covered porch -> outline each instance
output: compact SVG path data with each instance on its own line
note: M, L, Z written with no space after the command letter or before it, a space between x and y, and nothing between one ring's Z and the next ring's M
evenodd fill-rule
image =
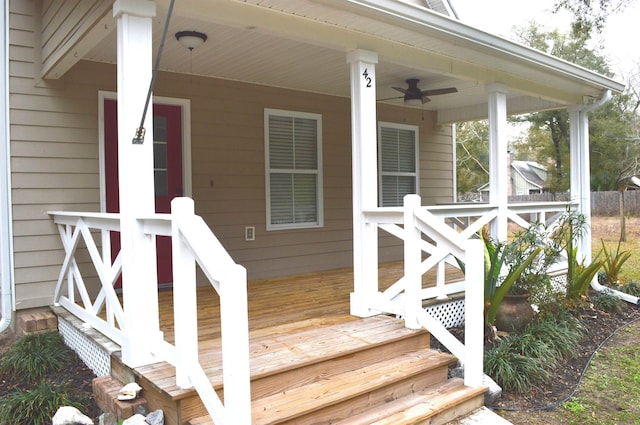
M168 213L154 210L154 126L148 113L139 120L153 75L152 56L162 30L153 25L157 10L167 14L167 1L120 0L91 27L80 46L63 46L42 73L45 78L73 71L76 56L115 64L109 75L117 77L117 108L119 213L109 212L102 197L107 183L100 183L100 212L49 211L64 245L64 257L52 301L115 342L121 349L121 364L143 378L157 367L175 372L165 381L176 399L195 392L211 422L246 425L265 415L255 404L255 345L272 345L278 332L302 342L299 332L321 323L337 327L390 321L394 330L382 338L391 344L383 352L403 351L391 334L406 334L422 351L425 330L444 344L464 367L464 388L477 396L482 393L483 246L475 235L486 224L498 240L506 240L509 220L526 227L524 216L546 222L567 208L567 203L507 205L507 115L554 108L570 108L572 129L571 204L578 211L589 215L588 111L606 100L619 84L505 40L500 40L409 2L382 0L350 1L251 1L183 2L178 12L180 25L198 25L231 41L202 52L208 62L225 57L227 68L198 63L195 49L188 54L200 71L199 86L191 85L193 72L180 66L179 45L166 49L173 61L164 66L162 91L187 98L185 125L189 125L189 100L200 101L200 150L214 157L245 138L249 147L236 151L233 164L201 163L194 191L188 174ZM272 221L269 194L255 195L271 185L268 155L262 121L275 108L298 109L289 115L300 118L299 109L314 110L314 98L340 130L326 138L335 143L326 176L334 191L324 204L321 167L316 171L316 219L301 225ZM292 250L307 250L304 260L326 270L328 264L314 261L324 244L341 247L347 258L321 252L333 262L352 263L352 272L334 276L319 274L298 280L247 284L247 267L225 247L239 244L234 230L247 223L234 220L239 207L252 211L251 220L259 216L264 246L254 247L249 267L259 265L261 253L276 254L280 243L295 239ZM455 198L452 122L482 118L489 118L491 167L489 204L478 205L446 205ZM424 152L413 173L414 189L394 206L380 206L382 196L378 141L379 119L393 117L395 129L406 125L408 113L415 128L427 134L413 148ZM394 94L393 85L416 76L435 89L455 85L456 92L416 106L386 98ZM467 341L457 341L438 318L424 309L425 303L445 301L463 294ZM158 292L156 239L171 236L172 293ZM339 418L365 410L365 394L352 408L335 407ZM383 266L392 246L401 262L392 274ZM235 169L224 177L210 177L210 165ZM271 382L265 396L290 391L288 386ZM225 106L235 108L234 126L226 127ZM252 178L243 181L237 170L251 162ZM224 104L212 112L209 108L222 87ZM590 249L588 232L580 254L589 261ZM458 260L467 263L464 279L454 269ZM111 246L111 233L120 233L121 249ZM276 260L286 270L292 260L283 255ZM422 376L420 392L427 389L432 377ZM122 299L113 288L122 275ZM218 181L227 182L223 196L216 192ZM208 127L213 114L221 117L215 128ZM200 98L197 90L206 88L213 96ZM295 412L295 398L281 409ZM384 402L386 393L372 393L371 398ZM357 364L347 361L338 367L357 369ZM240 46L253 54L233 55ZM263 261L261 273L269 272L270 261ZM174 90L173 79L181 79L182 86ZM195 214L201 203L207 216ZM346 360L350 353L329 356ZM114 25L105 38L97 35ZM227 234L217 233L218 220ZM247 94L238 101L235 89ZM315 121L321 123L322 114L314 112ZM204 142L222 132L211 145ZM250 135L241 132L252 123ZM220 300L207 303L212 294Z

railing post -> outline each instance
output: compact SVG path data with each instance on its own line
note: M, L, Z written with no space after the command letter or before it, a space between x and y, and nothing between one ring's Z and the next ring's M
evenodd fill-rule
M228 278L220 282L220 304L223 366L224 396L225 412L230 424L251 425L250 363L249 358L248 310L247 293L247 278L246 269L239 265L234 265L228 272Z
M465 345L464 368L464 383L470 387L477 387L482 385L483 377L483 354L484 320L483 316L484 294L483 280L484 272L484 250L483 241L476 239L470 239L466 251L466 278L465 309Z
M422 259L420 243L421 239L421 231L415 226L415 210L421 207L421 198L415 194L409 194L404 197L404 269L405 289L404 310L405 318L405 326L412 329L419 329L421 326L418 319L418 315L422 305L421 291L422 287L422 276L419 269Z
M180 224L194 216L194 201L189 198L176 198L171 201L172 254L173 272L174 320L176 355L176 384L181 388L188 388L193 385L189 377L189 368L198 362L198 334L195 260L190 250L186 245L180 231Z

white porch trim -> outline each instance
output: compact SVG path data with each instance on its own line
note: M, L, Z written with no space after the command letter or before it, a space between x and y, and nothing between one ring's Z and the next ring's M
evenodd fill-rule
M13 246L12 209L11 188L11 169L9 95L9 0L4 0L0 12L0 20L3 24L3 30L0 34L0 54L2 62L0 69L0 83L3 89L0 98L0 128L3 133L0 138L4 142L0 152L0 259L0 334L10 326L15 305Z
M498 209L498 215L491 225L492 236L500 241L506 241L507 237L508 182L509 178L507 135L507 104L506 97L508 90L506 85L494 83L487 85L488 99L490 172L489 179L489 205L496 205Z
M140 117L143 111L152 74L152 19L155 15L155 3L147 0L119 0L114 3L113 12L117 20L117 35L118 139L119 196L120 200L122 272L123 278L123 302L125 310L132 312L127 317L127 333L130 343L124 345L122 355L124 363L132 367L151 363L154 358L150 348L161 338L159 329L155 238L144 234L143 223L136 218L155 214L153 159L153 128L151 114L146 115L143 125L148 131L142 143L135 145L132 141L140 124Z
M377 294L378 282L377 270L378 260L377 242L378 234L377 227L366 223L363 210L371 210L377 208L377 129L376 106L376 80L375 65L378 61L377 53L364 50L356 50L348 53L346 61L350 64L351 80L352 142L353 231L354 292L351 297L351 313L364 318L378 313L368 309L362 301Z

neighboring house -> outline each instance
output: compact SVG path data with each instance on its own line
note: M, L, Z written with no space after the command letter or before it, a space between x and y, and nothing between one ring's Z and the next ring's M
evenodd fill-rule
M141 313L134 305L143 301L153 304L157 285L174 281L168 235L180 230L176 215L153 215L170 211L171 198L183 196L193 198L196 210L236 263L245 267L249 280L353 266L352 314L365 317L383 311L405 315L410 327L423 326L409 305L397 306L398 297L377 290L377 263L404 258L409 271L421 269L420 255L408 261L403 247L425 248L419 241L412 245L400 241L403 195L417 193L422 206L412 207L424 233L440 225L435 214L457 215L455 201L455 157L452 136L455 122L489 119L491 154L490 203L495 210L478 212L478 223L490 222L495 236L505 240L507 219L507 115L568 107L571 116L572 194L580 211L589 212L588 112L625 88L620 82L456 21L448 1L352 0L179 0L174 5L146 119L146 138L137 133L170 6L170 0L79 0L15 0L3 2L1 113L2 138L0 192L2 326L8 326L13 313L61 302L66 281L86 287L79 295L98 296L107 304L116 302L111 287L122 267L123 319L129 327L95 323L94 327L123 340L123 358L126 364L148 364L157 327L152 310ZM84 238L96 237L103 259L89 247L74 258L66 256L78 246L72 229L85 229ZM431 259L447 258L441 246L464 253L467 241L444 229L437 235L456 241L438 246ZM590 257L589 243L582 243L583 255ZM103 261L106 268L96 271L96 261Z
M547 180L549 176L548 170L542 165L532 161L524 161L514 160L512 163L512 173L511 177L512 181L512 195L525 195L537 193L542 193L548 188L548 184Z
M521 195L537 194L545 192L548 188L548 184L547 180L549 176L548 170L540 164L533 161L512 160L510 170L510 189L508 192L508 196ZM477 190L482 194L482 199L488 199L489 191L489 184L485 184Z

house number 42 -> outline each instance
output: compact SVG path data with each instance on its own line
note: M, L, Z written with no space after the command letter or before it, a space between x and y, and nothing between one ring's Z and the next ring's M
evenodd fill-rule
M368 70L366 67L365 69L362 75L363 75L364 80L366 83L365 87L370 88L372 87L372 77L369 75Z

